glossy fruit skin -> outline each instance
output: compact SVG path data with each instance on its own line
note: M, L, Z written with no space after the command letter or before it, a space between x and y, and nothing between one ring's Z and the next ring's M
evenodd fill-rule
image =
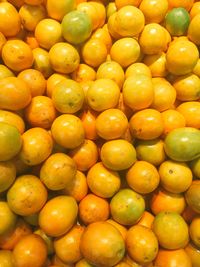
M1 235L5 234L14 228L15 225L17 221L17 217L15 213L11 210L7 202L3 201L0 201L0 205L1 215L2 223L0 229L0 233Z
M22 216L25 216L33 214L39 211L43 207L47 200L47 191L45 187L41 181L36 176L32 175L22 175L16 179L14 183L7 193L7 200L9 205L14 212ZM29 193L32 192L32 194Z
M120 233L114 226L107 222L97 222L89 225L85 230L82 236L80 247L82 255L84 256L86 260L93 264L102 266L103 267L110 267L116 264L123 258L125 251L125 246L124 241ZM95 242L95 247L93 246Z
M172 131L166 136L165 141L165 151L168 156L172 159L178 161L185 162L190 161L199 157L200 155L200 144L199 146L200 138L200 131L197 129L190 127L185 127L183 128L179 128Z
M87 39L88 39L91 34L92 30L92 23L90 17L85 13L78 10L76 10L70 12L63 17L62 24L62 28L63 36L66 40L68 42L74 44L79 44L83 42Z
M190 243L186 246L185 250L190 259L192 263L192 267L199 267L200 265L200 250L195 246L193 245L195 244Z
M48 0L47 2L47 6L46 6L48 14L50 17L59 21L61 21L63 19L64 15L71 11L75 8L75 0L63 0L56 2L53 0Z
M5 191L11 186L14 181L16 177L16 169L15 164L11 161L7 161L3 162L0 162L0 170L1 174L0 181L0 193L4 192Z
M200 187L200 181L198 180L194 180L189 188L185 193L185 198L187 203L192 209L193 210L198 213L200 213L199 200L199 196L198 191Z
M2 161L6 161L11 159L18 154L20 150L22 145L22 141L20 133L16 127L10 124L4 123L5 122L0 122L0 160Z
M39 215L39 223L40 227L46 234L50 236L57 237L62 235L68 232L74 224L78 211L78 207L76 202L74 198L70 196L66 196L60 195L60 196L53 198L46 203L46 204L40 212Z
M2 265L2 266L7 267L14 267L14 262L13 253L11 251L7 250L1 250L0 253L0 261Z
M188 36L191 41L197 45L199 45L200 43L200 35L198 31L197 29L196 31L196 28L200 21L200 14L197 14L191 21L191 22L188 29Z
M111 200L110 204L111 214L114 220L123 225L132 225L136 223L141 217L144 211L145 207L145 203L143 197L137 193L130 189L123 189L116 193Z

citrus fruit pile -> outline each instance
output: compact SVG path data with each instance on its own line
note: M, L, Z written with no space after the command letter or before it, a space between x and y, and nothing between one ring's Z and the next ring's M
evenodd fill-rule
M200 267L200 57L200 1L188 0L91 0L6 0L0 2L0 267Z

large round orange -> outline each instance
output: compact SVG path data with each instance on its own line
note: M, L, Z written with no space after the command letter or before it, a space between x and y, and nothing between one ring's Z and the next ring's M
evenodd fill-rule
M103 165L110 169L117 171L126 169L132 166L132 165L136 160L136 153L135 149L133 145L127 141L122 139L115 139L117 140L106 141L108 142L104 143L101 149L100 155Z
M33 61L34 60L32 51L28 44L21 40L15 39L13 40L8 40L3 47L2 52L2 58L6 66L10 68L11 70L16 71L18 72L28 68L31 68Z
M129 228L129 229L127 233L126 244L128 254L132 259L141 264L145 264L150 262L155 259L156 256L158 252L158 241L155 235L152 230L144 226L140 225L136 225Z
M21 25L20 17L17 11L13 5L7 2L1 2L0 5L0 32L6 37L14 36L20 31Z
M12 125L16 127L20 133L21 135L25 130L25 123L21 116L20 116L17 114L16 113L4 110L1 109L0 112L0 122L4 122L8 124Z
M26 174L28 175L23 175L17 178L13 185L12 186L9 190L7 194L7 200L12 210L17 214L24 216L30 215L35 213L39 211L44 205L47 199L47 191L40 179L33 175L30 175Z
M75 177L77 168L75 162L72 158L67 155L63 153L56 153L54 154L53 154L49 157L47 159L42 165L41 169L40 170L40 177L41 181L45 184L48 189L53 190L59 190L64 189L67 185L68 183L72 182Z
M92 193L96 194L97 196L105 198L109 198L113 196L120 188L121 183L119 175L116 171L112 171L106 168L102 163L103 162L99 162L90 168L87 174L87 182L88 186Z
M85 140L83 144L77 148L74 149L69 152L69 154L71 157L75 162L78 170L82 171L86 171L88 170L97 162L98 158L98 150L96 145L93 141L89 140Z
M183 115L186 121L186 126L191 127L193 127L199 129L200 127L200 102L196 101L187 101L189 102L185 102L179 105L176 109L179 112Z
M128 106L134 111L143 109L147 108L152 104L154 97L154 92L153 85L151 77L147 76L143 74L135 74L135 75L128 77L125 81L123 85L123 91L122 91L124 103Z
M42 267L46 260L47 256L47 249L46 245L44 241L40 236L35 234L31 234L24 237L17 243L13 251L14 260L16 265L19 266L26 266L30 265L36 267Z
M200 265L200 250L195 246L191 243L190 243L186 246L185 251L189 257L192 263L192 267L199 267Z
M157 256L155 260L155 266L164 267L171 267L176 266L187 267L191 267L193 266L189 257L185 251L184 250L184 249L171 250L159 249Z
M109 52L112 45L113 41L110 34L108 30L107 24L103 24L105 25L101 28L99 28L95 31L94 32L91 36L91 38L94 38L99 39L106 45L107 49L108 53Z
M51 65L50 63L49 54L46 50L39 47L38 47L34 49L33 50L33 58L34 56L33 68L41 72L45 78L47 78L53 74L53 70Z
M105 221L111 224L117 228L121 234L124 240L126 240L127 234L127 228L124 226L118 223L112 219L107 219L109 220Z
M35 96L37 97L33 97L30 104L29 104L25 110L24 114L27 122L33 127L40 127L44 129L49 129L51 126L56 117L56 110L51 99L52 98L50 98L46 96Z
M82 258L82 256L80 252L80 245L81 237L83 233L84 229L84 227L79 225L75 225L72 229L63 236L58 238L54 240L54 246L56 255L64 262L71 264L72 264L78 261Z
M129 186L135 191L142 194L147 194L153 192L158 186L160 180L158 172L155 166L154 167L151 163L144 161L136 161L132 167L127 171L126 175L126 179Z
M33 69L26 69L18 74L18 78L24 81L27 85L30 88L32 97L40 95L42 95L45 93L46 85L46 81L42 73L37 70Z
M39 127L35 127L30 129L23 133L22 137L23 143L22 148L19 155L23 162L24 161L27 165L32 165L30 166L36 165L41 163L49 157L52 151L53 146L53 142L52 138L49 133L44 129Z
M131 64L126 70L125 73L125 78L127 78L131 76L135 76L137 74L142 74L147 76L151 78L152 76L151 77L151 72L148 66L147 66L143 63L139 62Z
M162 119L161 114L159 111L152 109L145 109L135 113L131 118L129 122L130 122L130 129L133 136L139 139L146 140L150 140L154 139L158 137L163 133L164 127Z
M160 188L153 193L150 204L150 207L153 213L156 215L161 212L163 211L168 212L166 211L175 212L180 214L184 211L186 204L184 197L184 195L179 193L172 193Z
M93 264L102 266L103 267L109 267L113 266L119 262L123 258L125 251L125 246L123 238L119 231L111 224L107 222L97 222L89 225L85 230L82 236L80 246L82 255L84 256L86 260Z
M8 77L0 80L1 95L0 102L0 107L1 109L12 110L16 111L24 108L30 103L31 99L31 92L29 88L26 83L18 78L14 77Z
M13 230L13 229L15 226L17 221L17 217L15 213L12 210L7 202L1 200L0 203L0 209L2 221L0 228L0 235L4 236L4 234L6 234Z
M47 79L46 90L46 95L50 98L52 97L52 93L56 85L57 84L63 80L67 79L68 78L69 78L67 74L64 74L54 73Z
M164 188L170 192L175 193L181 193L187 190L190 186L192 182L193 177L192 172L188 166L188 165L184 163L168 160L164 162L159 166L159 173L161 181L161 184Z
M186 223L182 217L178 213L172 212L159 212L155 217L153 224L153 230L157 237L160 245L161 246L166 249L170 249L170 250L183 248L187 245L189 238L188 227ZM173 234L176 233L176 235Z
M81 121L77 116L69 114L64 114L59 116L54 120L54 121L51 128L53 138L54 138L57 143L65 148L69 148L72 149L77 147L81 145L84 141L85 136L84 131L84 129Z
M109 217L109 204L107 200L99 197L93 194L88 194L88 195L84 197L81 201L79 205L79 216L81 221L86 225L88 225L95 222L102 221L106 221Z
M71 11L75 8L76 1L74 0L59 0L61 1L48 0L47 3L46 7L49 17L50 17L59 21L61 21L65 14L66 14Z
M50 236L57 237L62 235L68 232L75 222L78 212L78 207L76 202L74 198L70 196L65 196L61 195L56 197L55 197L48 201L42 209L39 214L39 223L40 227L46 234Z

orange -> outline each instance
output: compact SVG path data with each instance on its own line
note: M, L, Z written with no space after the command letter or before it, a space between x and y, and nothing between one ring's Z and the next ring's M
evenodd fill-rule
M52 259L52 263L55 264L51 267L74 267L74 265L72 264L65 263L59 259L55 254ZM50 267L49 265L48 267Z
M3 45L5 44L7 40L6 39L4 35L0 32L0 55L1 57L1 53Z
M73 180L74 181L72 181L66 185L66 187L62 190L63 194L65 194L74 197L77 202L79 202L86 196L88 191L88 187L85 174L84 173L77 170L76 174Z
M110 34L108 30L107 24L103 24L105 25L102 28L98 28L93 34L92 32L91 38L94 38L99 39L106 45L107 49L108 53L109 52L112 45L113 41Z
M139 5L142 0L115 0L115 2L117 9L119 9L124 6L130 5L137 6L135 7L139 6Z
M185 251L184 250L184 249L171 250L159 249L157 256L155 260L155 266L166 267L178 266L187 267L191 267L193 266L189 257Z
M47 16L45 8L43 5L32 6L27 4L23 4L20 9L19 12L19 13L23 27L27 30L30 31L34 31L38 23L42 20Z
M82 47L81 53L83 61L87 64L92 67L98 67L106 60L107 54L107 48L105 44L102 39L96 38L90 38L90 39L86 41Z
M111 79L118 84L119 88L121 88L124 82L124 71L120 64L114 61L107 61L103 63L99 66L99 67L96 74L96 78L99 79L105 78L107 79Z
M99 80L95 80L88 90L86 95L86 99L88 104L93 110L98 111L102 111L107 109L116 107L118 103L120 94L120 90L117 84L113 80L109 79L97 79Z
M27 174L28 175L23 175L19 177L15 181L13 185L10 188L7 194L7 200L11 208L15 213L20 215L25 216L33 214L37 212L42 208L45 203L47 199L47 191L45 187L41 181L36 176ZM29 193L32 192L32 194Z
M157 237L160 245L161 246L166 249L179 249L183 248L187 245L189 237L188 231L188 227L186 223L182 217L177 213L173 212L159 212L155 217L153 224L153 230ZM176 233L176 235L173 234Z
M127 226L132 225L138 222L142 216L145 209L145 203L143 197L139 194L132 190L127 188L123 189L122 189L113 196L110 203L110 209L113 220L123 225Z
M160 212L164 211L167 212L167 211L174 212L181 214L184 210L186 205L184 197L185 196L179 193L171 193L161 188L159 189L153 193L151 200L150 206L153 213L156 215Z
M49 52L49 57L50 63L52 66L52 67L56 72L61 73L67 74L72 72L78 67L80 59L79 55L77 51L73 46L68 43L60 42L58 42L52 46Z
M80 84L77 82L70 79L63 79L63 80L56 84L52 92L52 100L55 107L59 112L64 113L75 113L81 109L83 105L85 96L84 92Z
M151 73L152 77L167 77L165 76L169 73L168 72L166 68L166 54L163 52L160 53L151 55L145 55L143 61L145 64L149 69Z
M198 206L199 200L199 196L198 191L200 187L200 181L198 180L193 180L192 183L188 189L185 194L185 198L188 205L193 210L197 213L200 213L199 204Z
M36 39L41 47L46 49L48 50L55 44L62 41L62 31L61 24L55 20L54 19L46 18L48 19L43 19L38 22L35 29L35 35Z
M145 18L145 22L146 24L151 23L160 23L163 21L168 10L168 1L166 0L155 0L157 1L149 0L142 0L140 5L139 8L143 13Z
M167 51L166 56L166 65L169 72L175 75L183 75L187 74L191 72L195 66L199 58L199 53L197 48L194 43L190 42L191 41L181 39L174 42L172 42Z
M49 157L52 151L53 146L53 142L52 138L49 134L45 129L39 127L35 127L28 130L23 133L22 137L23 145L22 143L22 148L19 155L23 162L24 161L27 165L32 165L30 166L36 165L41 163Z
M135 149L133 145L127 141L122 139L118 139L114 140L108 141L104 143L101 149L100 155L102 162L103 163L105 167L109 168L109 169L117 171L126 169L132 166L132 165L136 160L136 153Z
M200 99L200 79L197 75L193 74L186 74L188 75L180 76L174 80L173 85L176 90L177 95L177 99L183 101L192 101Z
M194 68L192 72L199 77L200 77L200 59L198 59L197 63Z
M122 7L121 9L117 11L115 20L117 32L120 36L127 37L131 37L136 36L143 30L145 22L145 19L143 13L137 7L129 5Z
M128 254L132 259L141 264L145 264L150 262L155 259L156 256L158 252L158 241L155 235L152 230L144 226L140 225L136 225L129 228L129 229L127 233L126 245Z
M134 163L134 165L127 171L126 175L126 179L129 186L135 191L142 194L147 194L153 192L158 186L160 179L157 169L152 164L145 161L138 161Z
M32 232L32 230L29 224L27 223L22 219L18 219L15 226L12 230L8 232L3 235L1 235L0 240L0 245L1 249L9 250L13 250L15 246L20 240L22 238L27 235L31 234Z
M87 174L87 182L88 186L91 191L91 192L100 197L105 198L109 198L113 196L120 188L121 183L119 175L116 171L112 171L106 168L102 163L103 162L98 162L90 168Z
M146 64L139 62L138 63L134 63L127 68L125 73L125 77L126 79L131 76L133 76L137 74L142 74L151 78L151 72L148 66L146 66Z
M146 140L151 140L156 138L160 136L163 132L164 128L162 120L161 114L159 111L152 109L146 109L137 112L132 116L129 122L130 122L130 129L133 136L139 139Z
M46 88L46 95L50 98L52 97L52 93L56 85L57 84L61 81L66 79L69 78L67 74L66 75L64 74L54 73L47 79Z
M55 197L48 201L42 209L39 214L39 225L40 227L46 234L50 236L57 237L63 235L69 231L74 224L77 216L78 211L78 207L76 202L74 198L70 196L65 196L62 195Z
M33 68L41 72L45 78L47 78L53 74L53 70L51 64L50 65L49 53L44 49L38 47L34 49L33 50L33 58L34 56Z
M108 18L107 27L108 31L111 37L113 37L114 40L117 39L123 38L122 37L118 32L117 26L116 22L117 12L115 12Z
M79 116L82 122L83 127L85 132L85 138L91 140L96 140L98 138L96 128L96 121L97 113L94 111L90 109L84 109L80 116Z
M53 138L57 143L65 148L69 148L71 149L75 148L79 146L83 143L85 138L84 129L82 123L80 119L74 115L68 114L65 114L58 116L54 121L51 128Z
M176 109L179 112L183 115L186 121L186 126L191 127L198 128L196 129L200 128L200 102L196 101L187 101L189 102L185 102L179 105Z
M40 170L40 178L47 188L51 190L59 190L64 189L67 185L68 183L72 182L75 177L77 168L75 163L74 160L67 155L63 153L55 153L50 156L42 165L41 169Z
M15 76L13 72L8 68L4 65L2 64L0 64L0 79L6 78L7 77L11 77Z
M114 2L109 2L106 7L106 16L108 20L110 16L117 11L116 3Z
M191 8L194 2L194 0L168 0L169 5L169 9L171 9L177 7L182 7L189 11Z
M200 5L199 1L196 1L192 6L191 10L190 11L190 18L192 19L197 15L200 13Z
M16 177L16 169L14 163L11 161L6 161L4 162L0 162L0 170L1 174L0 181L0 192L3 192L7 190L13 183Z
M170 109L163 111L161 114L163 121L164 126L164 130L163 134L166 135L173 130L177 128L185 127L186 124L184 116L179 112L173 109Z
M106 18L106 9L103 1L103 4L102 1L89 1L91 5L95 7L97 14L96 12L96 17L97 15L99 23L98 27L100 28L101 27L105 24Z
M28 44L21 40L13 39L15 40L8 40L3 47L2 52L2 58L6 66L10 68L10 69L18 72L31 67L33 63L33 54L31 49Z
M128 77L125 81L123 85L123 91L122 91L124 103L128 106L133 110L139 110L147 108L152 104L154 98L154 94L153 85L151 77L147 76L143 74L135 74L135 75Z
M2 222L0 228L0 235L2 235L6 234L15 227L17 219L17 217L15 213L12 210L8 204L8 203L2 200L0 202L0 207Z
M89 225L85 230L82 236L80 246L81 252L85 259L91 263L96 265L105 266L112 266L116 264L123 258L125 251L125 246L123 238L119 231L111 224L107 222L96 222Z
M45 91L46 87L46 81L42 73L37 70L33 69L26 69L18 74L18 78L24 81L27 85L31 91L31 93L32 97L40 95L43 95Z
M165 159L164 142L160 139L154 139L152 140L137 140L135 147L136 147L137 156L138 160L141 160L146 161L156 166L160 165Z
M144 212L141 218L137 223L137 225L141 225L151 229L153 224L154 219L154 215L151 215L153 214L147 211L144 211Z
M51 126L56 117L56 111L52 101L49 97L43 96L36 96L32 98L31 102L27 107L25 110L24 115L25 113L26 121L33 127L40 127L44 129L49 129Z
M200 218L198 217L197 217L193 219L189 227L189 229L190 237L192 241L198 248L200 247L200 243L199 238L200 234L199 230Z
M0 5L0 31L5 37L9 37L17 35L19 33L21 26L20 16L19 15L15 7L11 4L7 2L1 2Z
M46 245L44 241L40 236L35 234L31 234L24 237L18 242L13 251L14 260L16 265L19 266L25 266L30 264L31 265L37 267L42 267L46 260L47 256L47 249Z
M53 0L48 0L46 6L46 7L49 17L59 21L61 21L65 14L66 14L71 11L75 8L75 5L76 1L74 0L69 0L67 1L63 0L56 2Z
M58 238L54 240L54 245L56 256L64 262L69 263L74 263L78 261L82 258L82 256L80 252L80 245L81 237L84 231L84 227L79 225L75 225L70 231L63 236Z
M170 192L175 193L181 193L187 190L190 186L191 185L193 176L191 171L187 164L173 161L169 160L167 160L160 165L159 169L159 173L161 181L161 185L167 190Z
M141 33L139 38L139 42L142 52L149 55L157 54L166 50L167 48L167 40L165 31L163 27L157 23L150 23L146 25Z
M13 253L11 251L7 250L1 250L0 253L0 261L2 265L3 266L7 267L11 267L14 266L14 262Z
M72 79L77 82L81 82L92 81L96 79L96 73L94 69L88 65L83 63L79 64L78 68L70 75L72 75Z
M13 125L9 124L5 122L0 122L0 161L6 161L11 159L18 154L21 149L22 145L22 139L19 130Z
M190 163L190 167L195 177L199 179L200 177L200 159L198 158L196 159L191 162Z
M76 8L78 9L76 10L83 12L87 14L91 21L92 25L92 30L94 30L98 28L100 23L99 20L99 13L98 15L97 10L95 6L96 5L91 4L91 2L81 2L83 3L79 3Z
M189 257L192 263L192 266L195 267L199 267L200 265L200 250L195 246L191 243L190 243L186 246L185 251Z
M34 233L35 234L39 235L45 242L47 247L47 254L50 255L54 253L53 240L53 239L45 234L44 231L43 231L39 228L35 230Z
M25 124L24 120L20 116L15 113L8 111L4 110L0 110L0 122L2 122L12 125L16 127L20 133L21 135L25 130Z
M82 171L86 171L88 170L97 162L98 158L98 152L96 144L93 141L89 140L85 140L83 144L82 144L78 147L74 149L69 152L70 157L75 161L76 165L78 170Z
M152 81L153 82L154 96L153 103L152 101L151 107L161 112L170 108L172 108L174 103L176 99L176 95L177 93L174 87L164 78L153 78Z
M86 225L88 225L95 222L102 221L106 221L109 217L109 204L107 200L97 196L93 194L89 194L86 196L80 201L79 206L79 217L82 223L83 223Z
M96 127L97 133L100 137L105 139L108 140L116 139L122 137L125 133L128 127L128 121L124 113L118 109L107 109L99 114L96 119Z
M127 228L113 220L114 219L108 219L106 222L110 223L111 225L115 226L116 229L118 229L122 236L124 240L126 240L127 234Z
M116 41L112 46L110 51L110 55L112 60L117 62L118 63L123 67L127 67L137 61L140 55L140 46L137 41L133 38L127 37L123 38L120 38L122 39Z

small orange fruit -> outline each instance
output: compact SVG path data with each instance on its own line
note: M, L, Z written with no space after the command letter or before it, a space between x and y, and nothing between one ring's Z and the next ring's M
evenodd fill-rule
M198 248L200 247L200 243L199 238L200 234L199 229L200 229L199 227L200 221L200 217L197 217L193 219L189 227L190 238L191 238L193 242Z
M127 68L125 73L125 77L126 79L131 76L134 76L138 74L142 74L151 78L152 76L151 77L151 72L148 66L146 66L146 64L139 62L138 63L134 63Z
M80 63L78 67L71 75L73 80L80 83L81 82L83 82L92 81L96 79L96 73L94 69L88 65L83 63L81 63L81 65Z
M0 162L0 170L1 174L0 181L0 193L6 191L13 183L16 177L16 169L14 163L11 161L7 161L3 162Z
M199 129L200 127L200 102L196 101L189 101L181 104L175 109L184 116L186 122L186 126L191 127L193 127Z
M71 11L75 8L76 1L74 0L67 1L63 0L56 2L53 0L48 0L46 4L46 7L49 17L59 21L61 21L65 14L66 14Z
M85 134L85 138L91 140L96 140L98 137L96 129L96 121L97 113L94 111L90 109L84 109L80 116L79 116L82 122L84 128Z
M137 223L137 225L141 225L151 229L152 227L155 216L151 213L147 211L144 211L144 212L141 218Z
M9 233L15 226L17 221L17 217L15 213L12 210L7 202L1 200L0 203L0 207L2 222L0 228L0 235L3 235Z
M47 79L46 88L46 95L50 98L52 97L52 93L56 85L57 84L61 81L66 79L69 78L67 74L64 74L54 73Z
M166 77L166 76L168 73L168 71L166 67L166 54L163 52L159 52L161 53L150 55L145 55L143 61L149 69L152 77Z
M4 110L1 109L0 112L0 122L2 122L12 125L16 127L20 133L21 135L25 130L25 123L21 116L20 116L17 114L16 113Z
M185 251L189 257L191 261L193 267L194 266L199 267L200 257L200 251L196 246L191 243L190 243L186 246Z
M32 50L34 59L33 66L33 68L41 72L45 78L47 78L53 74L53 70L51 65L49 57L49 53L46 50L39 47L36 48Z
M188 37L194 44L199 45L200 45L200 35L198 30L196 28L198 24L199 26L200 20L200 14L197 14L191 21L188 28Z

